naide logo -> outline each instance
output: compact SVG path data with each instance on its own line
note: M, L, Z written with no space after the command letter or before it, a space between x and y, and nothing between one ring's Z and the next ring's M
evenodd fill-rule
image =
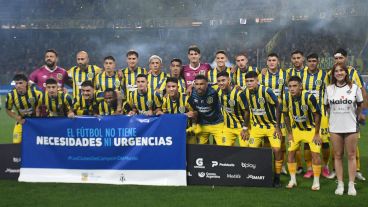
M204 166L203 165L203 158L197 158L195 162L196 162L196 166L193 167L196 168L202 168L202 169L206 167Z
M259 176L247 174L249 175L245 178L247 179L258 180L264 180L265 178L265 176Z
M204 178L206 174L205 172L198 172L198 176L201 178Z
M249 168L256 169L256 164L249 163L241 162L241 166L244 168Z
M338 100L330 100L330 104L351 104L354 102L352 100L344 99L340 99Z

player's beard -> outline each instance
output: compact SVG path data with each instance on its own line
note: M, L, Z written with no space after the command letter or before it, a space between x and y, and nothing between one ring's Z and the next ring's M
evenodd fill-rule
M53 70L55 66L55 62L50 61L46 60L48 61L45 61L46 66L50 69Z

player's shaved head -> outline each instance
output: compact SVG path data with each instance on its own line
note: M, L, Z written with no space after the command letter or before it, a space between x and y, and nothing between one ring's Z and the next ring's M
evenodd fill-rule
M88 53L85 51L80 51L77 53L77 57L79 55L84 55L88 57Z

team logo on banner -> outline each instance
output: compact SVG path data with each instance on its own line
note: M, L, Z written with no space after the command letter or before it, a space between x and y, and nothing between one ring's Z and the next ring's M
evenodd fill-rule
M207 100L207 104L212 104L213 102L213 98L212 97L208 97Z
M308 110L308 106L306 105L302 105L301 108L302 111L306 112Z
M62 80L63 78L62 74L61 73L57 73L57 79Z

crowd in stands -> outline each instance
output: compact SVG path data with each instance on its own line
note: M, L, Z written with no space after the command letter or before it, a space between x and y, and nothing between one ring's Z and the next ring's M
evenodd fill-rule
M246 51L249 56L249 61L252 66L265 67L265 58L269 52L279 53L283 67L290 67L290 51L301 50L306 54L316 52L321 58L321 69L331 68L333 61L332 54L335 49L341 47L346 48L352 65L356 66L361 73L365 73L360 55L366 40L366 29L358 30L359 36L335 29L332 33L329 28L314 30L304 25L293 25L281 30L273 29L266 31L260 26L254 26L249 29L239 28L225 30L220 28L210 30L193 28L135 30L131 31L107 30L0 30L1 43L0 48L3 53L0 57L1 84L8 84L15 73L22 72L28 74L35 69L43 65L43 56L45 51L50 48L56 49L59 54L59 65L67 70L76 64L75 53L80 50L89 51L91 64L102 65L102 59L107 55L113 55L117 60L118 66L122 67L126 65L124 57L125 52L131 49L137 50L140 54L140 65L147 67L149 57L155 53L163 58L164 68L167 69L170 60L175 57L180 58L187 64L186 48L190 45L198 44L202 51L202 61L212 63L214 59L214 54L218 49L225 50L229 55L229 59L232 63L237 52ZM276 40L269 44L277 35ZM272 48L268 52L266 48Z

